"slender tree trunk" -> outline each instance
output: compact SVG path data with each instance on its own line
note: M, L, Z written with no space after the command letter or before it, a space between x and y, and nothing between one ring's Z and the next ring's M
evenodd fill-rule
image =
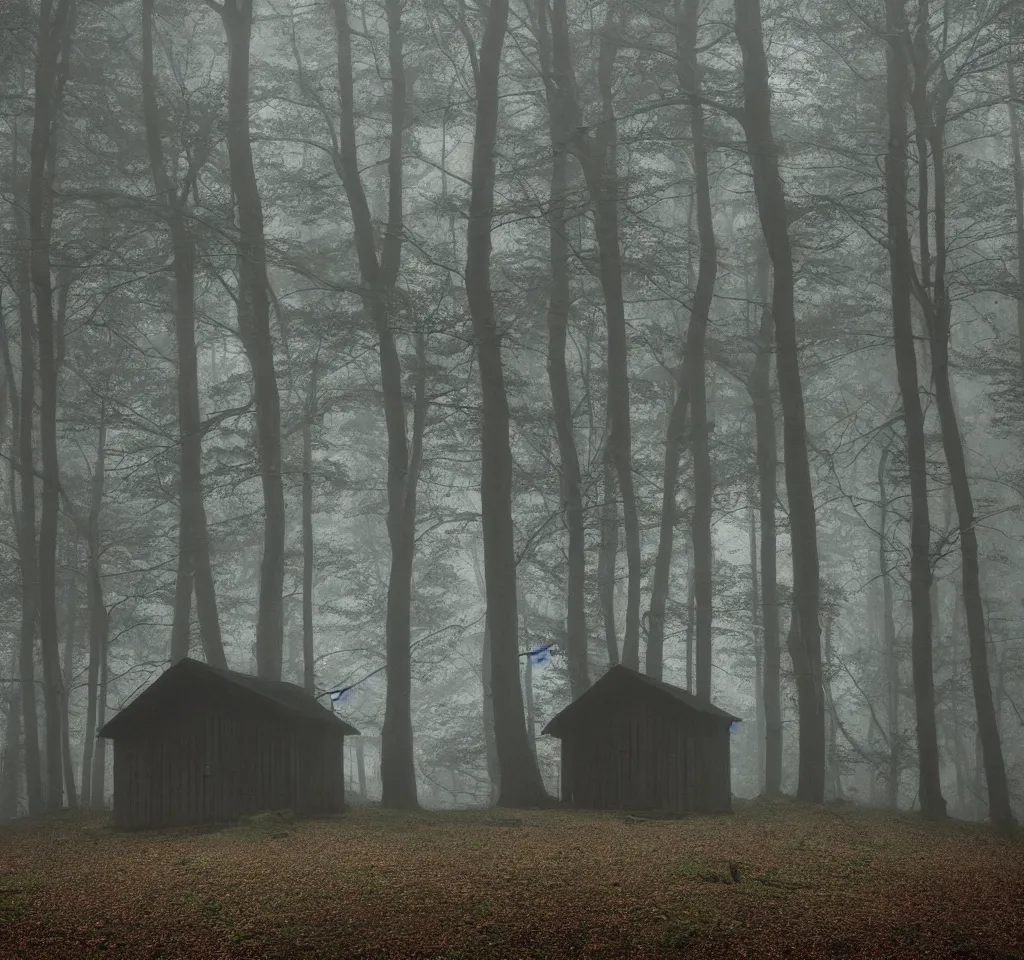
M1016 296L1018 338L1021 369L1024 371L1024 161L1022 157L1020 123L1018 109L1018 88L1012 53L1007 62L1007 76L1009 96L1008 107L1011 151L1012 155L1014 182L1014 200L1018 282Z
M7 713L3 754L0 757L0 822L18 817L19 796L21 784L21 688L12 684L7 705ZM12 674L16 665L15 659L12 655L11 666Z
M660 537L653 579L648 642L647 673L659 680L662 676L665 617L676 514L676 489L688 404L692 403L690 434L694 461L694 501L691 524L696 611L697 657L697 694L710 700L712 602L711 515L712 478L707 421L705 358L706 332L717 270L717 249L714 232L703 110L700 101L696 44L699 9L695 0L686 0L682 7L676 2L677 31L676 48L679 89L694 93L689 99L700 259L686 342L686 362L669 418L666 440Z
M365 760L365 752L363 739L361 736L355 738L355 746L358 784L359 798L364 801L367 799L367 780Z
M619 665L620 659L615 612L615 587L619 537L618 532L619 528L614 469L609 452L605 450L602 457L603 502L601 512L601 537L597 576L609 667Z
M43 813L42 761L40 751L35 669L35 640L39 600L39 576L36 524L35 460L33 442L35 399L35 322L33 317L28 224L20 209L14 208L14 218L19 241L26 246L25 255L17 258L16 279L20 327L20 400L17 413L17 458L20 476L21 505L18 514L17 534L21 580L21 612L19 658L25 751L26 790L29 816ZM17 170L18 126L13 127L13 147L12 168Z
M615 469L622 504L628 569L626 618L622 652L623 665L639 671L641 564L640 534L632 467L628 364L622 265L618 216L617 132L613 98L613 74L618 45L615 39L614 3L608 5L608 18L600 38L598 79L603 115L591 138L583 126L576 92L565 0L554 0L551 19L554 72L562 78L564 134L567 144L579 160L594 212L600 267L599 272L606 312L608 375L608 451Z
M103 811L105 804L106 739L97 737L92 758L90 808L95 811ZM99 680L96 699L96 719L97 729L102 728L106 720L106 708L108 684L108 661L106 608L102 608L104 624L103 644L99 652L100 659Z
M108 617L103 594L101 556L100 519L103 503L105 479L106 430L105 404L101 403L96 455L92 480L91 500L87 524L88 571L89 653L87 703L87 714L84 735L82 775L82 803L96 810L93 778L95 770L94 758L104 741L98 740L97 735L104 713L100 705L108 631Z
M759 579L757 525L755 510L752 504L748 511L748 542L750 561L751 583L751 593L750 597L755 669L755 684L754 697L755 703L758 787L759 794L765 795L765 767L766 721L764 690L763 647L763 624L761 620Z
M391 323L392 306L400 265L403 224L403 134L405 121L406 85L402 45L401 0L387 0L385 5L389 31L389 63L391 79L391 132L388 167L389 181L388 222L379 258L375 231L359 167L355 119L353 59L347 0L333 0L337 45L340 121L336 167L345 189L354 224L357 257L363 283L370 291L368 302L378 340L385 418L388 436L388 528L391 550L386 627L387 663L387 700L382 735L382 803L385 807L411 809L417 807L411 712L411 607L413 563L415 554L416 500L419 464L414 453L410 463L401 363ZM424 376L421 363L418 378Z
M779 797L782 787L783 733L781 706L781 650L777 574L777 534L775 509L777 493L777 443L774 406L771 391L771 372L774 325L769 297L770 258L764 242L757 242L756 296L762 307L754 366L748 387L754 412L758 480L761 553L761 609L764 650L765 771L764 794L768 797Z
M199 397L195 312L195 245L189 233L183 205L187 202L188 182L179 187L166 172L162 144L153 51L153 0L142 0L142 90L146 144L153 183L164 205L164 214L173 247L172 269L175 288L175 331L177 346L177 392L179 439L179 549L171 638L170 662L178 662L189 654L192 592L194 588L201 638L207 663L224 669L227 665L219 623L201 478L201 410ZM193 157L188 179L198 176L197 162Z
M500 765L501 790L498 803L503 806L530 806L549 800L527 737L519 664L515 550L511 506L512 455L509 432L509 413L501 351L490 278L491 232L493 214L498 123L500 62L508 22L509 0L491 0L475 69L477 99L467 239L466 290L476 343L482 399L481 500L488 627L492 643L492 671L496 748Z
M547 0L538 4L540 46L549 113L552 162L550 188L549 231L551 286L547 319L548 337L547 369L561 469L563 516L568 538L566 645L572 699L579 697L590 686L584 589L586 573L582 477L576 441L566 358L568 320L571 306L566 208L568 201L568 109L564 99L566 63L559 61L559 71L555 74L547 20Z
M312 462L312 417L317 405L316 392L317 372L314 364L302 425L303 463L302 507L303 567L302 605L303 641L303 682L305 691L310 695L314 694L315 676L313 621L313 583L314 561L313 505Z
M689 557L687 578L688 582L687 597L687 616L685 641L686 645L686 688L689 693L694 693L693 673L694 659L695 619L695 581L693 568L692 553Z
M275 369L266 265L263 210L252 157L249 112L250 58L253 0L239 0L219 6L229 49L227 87L228 112L227 137L231 185L237 203L239 268L239 321L253 376L257 433L265 515L264 536L256 635L257 671L260 677L276 680L281 679L283 652L283 602L285 511L282 477L280 401Z
M744 127L761 225L772 261L774 277L772 307L775 332L779 390L783 413L785 470L793 556L794 591L799 618L798 641L803 683L798 683L800 723L799 799L819 803L824 799L825 769L825 714L821 678L821 641L819 617L819 565L814 497L807 447L804 405L799 363L795 316L793 259L787 224L787 208L778 162L778 149L772 132L769 76L764 48L760 0L734 0L736 31L743 57Z
M39 537L39 622L46 721L47 810L60 810L63 802L63 774L61 754L60 665L56 591L56 561L60 484L57 445L57 377L55 323L50 258L52 217L48 215L51 199L53 168L52 139L70 52L69 22L73 11L73 0L58 0L55 10L51 0L45 0L40 9L35 76L34 118L31 146L29 192L30 272L36 308L40 379L40 442L43 483Z
M886 469L889 451L886 446L880 456L878 468L878 485L880 501L879 543L879 570L883 591L883 631L887 697L887 732L889 748L888 789L888 804L891 809L898 809L899 785L901 765L901 737L899 709L900 674L895 621L892 582L888 562L888 518L889 498L885 483Z
M827 782L830 797L835 800L843 800L843 795L841 768L838 752L838 743L837 738L839 726L838 714L835 705L832 691L831 678L833 666L833 643L832 639L835 620L834 614L830 611L826 615L824 635L825 647L825 663L828 673L824 681L824 691L827 702L829 714L827 753Z
M986 619L981 596L979 555L974 504L953 393L949 365L951 306L947 285L945 126L949 101L953 88L943 65L939 67L940 85L930 93L926 85L934 72L928 49L928 7L922 6L913 47L915 83L911 97L918 133L919 196L916 205L921 234L920 279L913 279L915 293L925 315L929 334L932 382L938 411L944 452L949 473L960 534L962 580L972 678L989 800L989 817L996 826L1009 828L1014 822L988 667ZM932 162L934 213L929 217L928 160ZM934 241L934 272L930 271L929 223Z
M78 584L77 567L78 542L76 537L71 544L72 552L69 562L70 573L67 579L67 591L66 610L64 618L65 642L62 679L61 728L63 776L67 797L67 804L70 809L78 809L78 804L74 768L74 760L71 749L70 736L70 713L73 672L77 641Z
M714 233L707 148L705 139L703 111L699 97L699 76L696 50L700 0L683 0L681 17L677 0L677 68L680 89L694 92L690 99L690 123L694 164L697 219L700 254L697 282L687 337L687 354L691 411L691 436L694 476L694 500L691 523L696 612L696 693L702 700L711 701L711 687L713 601L711 528L713 484L709 437L705 363L707 329L717 271L717 247Z
M908 63L902 38L906 29L903 0L886 0L887 25L891 39L887 47L887 92L889 135L885 166L894 343L903 414L911 492L911 569L912 663L919 762L919 794L922 813L931 818L945 817L945 801L941 794L938 747L934 700L933 654L933 627L930 602L930 527L925 424L919 388L911 305L912 257L908 222L906 158L908 143L906 109L909 93L907 86ZM890 734L895 767L898 741ZM894 786L890 783L890 802L892 806Z

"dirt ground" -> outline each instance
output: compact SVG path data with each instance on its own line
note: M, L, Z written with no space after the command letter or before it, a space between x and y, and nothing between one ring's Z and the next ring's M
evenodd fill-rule
M985 827L956 823L940 826L845 806L809 807L794 803L738 802L734 815L654 821L613 814L554 811L394 814L357 806L338 819L300 822L272 813L226 829L127 833L114 830L106 817L69 815L0 827L0 958L398 958L753 957L1024 958L1024 840L997 835Z

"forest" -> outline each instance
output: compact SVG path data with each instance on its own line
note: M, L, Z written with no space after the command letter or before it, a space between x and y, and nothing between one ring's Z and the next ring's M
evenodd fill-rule
M167 668L186 657L303 687L361 731L345 742L349 797L392 809L546 806L559 794L559 746L540 729L615 664L673 684L743 719L731 735L733 794L843 802L1011 827L1024 813L1024 266L1024 7L1014 0L3 0L0 17L0 819L110 807L113 759L97 730Z

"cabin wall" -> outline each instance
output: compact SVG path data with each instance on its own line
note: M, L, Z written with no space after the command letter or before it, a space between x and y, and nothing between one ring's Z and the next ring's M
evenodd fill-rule
M727 726L718 719L682 710L667 709L647 699L635 698L606 704L600 715L595 715L565 731L562 737L562 799L581 807L597 809L656 810L680 814L695 812L730 812L731 803L730 741Z
M200 697L184 697L169 714L114 740L114 819L120 826L151 828L227 821L269 809L291 809L306 815L337 813L344 809L343 732L318 723L284 719L241 697L235 698L219 691L219 703Z

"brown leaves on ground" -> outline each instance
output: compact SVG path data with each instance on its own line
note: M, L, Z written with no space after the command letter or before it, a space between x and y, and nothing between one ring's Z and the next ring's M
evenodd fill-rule
M570 811L394 814L358 807L336 820L287 823L273 816L219 831L116 832L104 818L68 816L0 828L0 958L386 958L753 957L1024 958L1024 842L965 824L933 826L908 817L781 803L738 803L735 815L670 821Z

